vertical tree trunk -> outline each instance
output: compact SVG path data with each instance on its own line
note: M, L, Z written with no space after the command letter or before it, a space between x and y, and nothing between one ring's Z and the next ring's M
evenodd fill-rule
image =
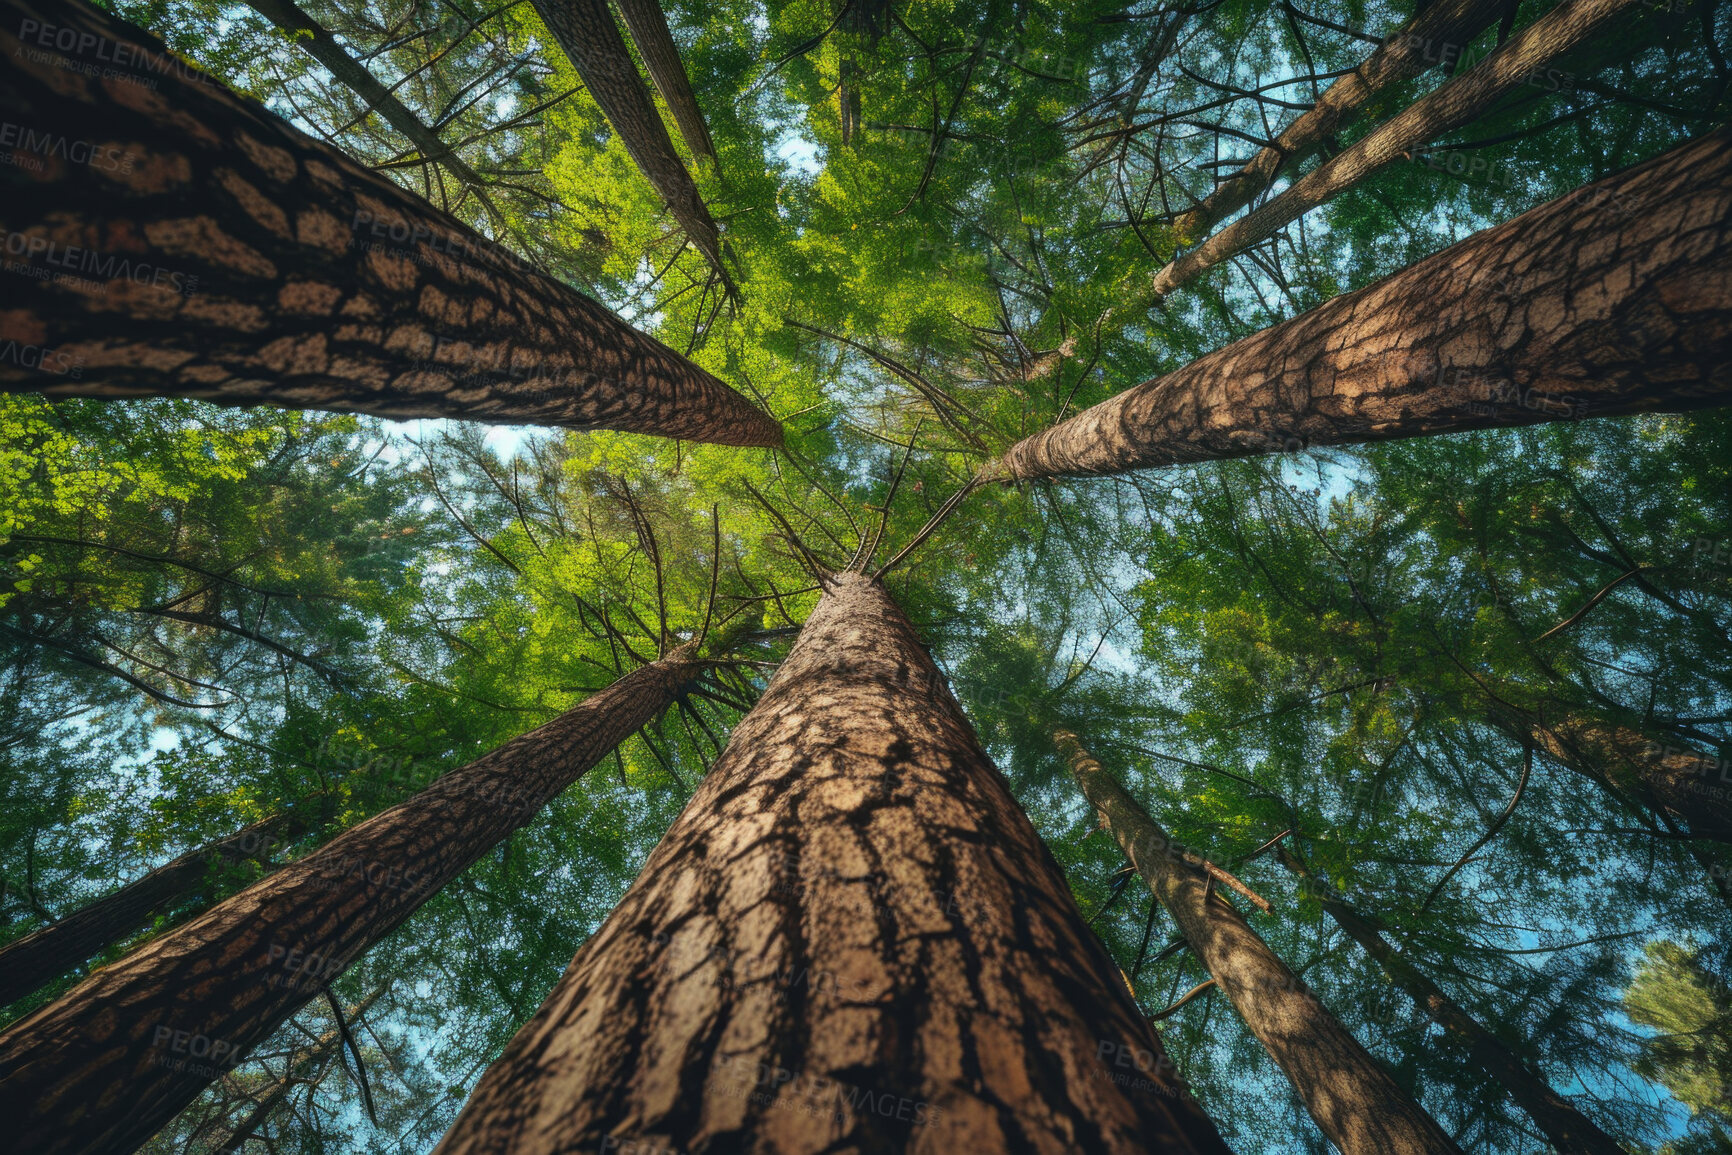
M38 7L40 0L0 0L0 96L15 163L0 167L0 389L98 397L171 394L231 404L353 410L391 418L436 417L618 429L732 444L779 445L777 423L708 373L420 199L221 86L144 33L79 0Z
M910 624L879 584L853 573L834 575L788 657L610 918L580 950L552 995L488 1071L438 1150L441 1154L596 1150L923 1151L1225 1152L1212 1124L1186 1092L1114 965L1083 924L1061 872L985 754Z
M199 893L222 865L248 859L267 864L272 850L281 850L304 829L281 814L249 826L167 862L113 892L88 903L64 917L0 948L0 1007L12 1004L142 928L154 915Z
M1362 916L1322 885L1285 846L1278 848L1279 861L1298 876L1337 924L1367 951L1433 1021L1467 1044L1473 1064L1498 1081L1559 1152L1569 1155L1626 1155L1625 1150L1528 1068L1521 1059L1415 967Z
M1548 723L1529 722L1514 734L1519 741L1525 738L1561 765L1676 821L1696 837L1732 844L1732 762L1681 745L1673 746L1654 741L1633 728L1576 716Z
M293 38L295 44L324 66L338 82L344 85L420 151L424 159L444 166L456 177L484 198L485 182L360 62L351 57L333 35L292 0L245 0L248 5Z
M674 116L683 138L694 156L715 161L716 155L714 145L658 0L615 0L621 15L658 91Z
M1419 74L1445 56L1450 48L1456 60L1470 41L1505 9L1507 0L1437 0L1400 27L1356 69L1334 81L1315 105L1236 171L1220 182L1212 193L1191 210L1177 217L1172 226L1183 244L1190 244L1252 200L1280 176L1316 153L1328 138L1355 121L1364 107L1389 87Z
M20 1149L41 1153L129 1149L149 1136L343 971L344 967L406 920L427 898L513 832L627 737L658 715L692 684L703 666L684 649L622 677L553 721L442 777L416 794L95 974L58 1000L0 1033L0 1112Z
M1723 405L1732 399L1732 369L1723 353L1732 339L1732 298L1724 289L1732 270L1732 130L1723 129L1478 234L1404 270L1119 394L1015 445L982 476L1002 480L1105 473L1321 445L1345 444L1576 417Z
M1150 290L1157 301L1212 266L1268 238L1311 209L1321 205L1375 171L1442 135L1486 115L1501 99L1525 85L1559 86L1554 63L1607 25L1608 21L1638 0L1565 0L1497 49L1488 58L1421 99L1263 205L1161 269Z
M1289 1078L1320 1130L1345 1155L1461 1155L1455 1143L1317 998L1226 901L1214 894L1201 860L1182 851L1069 730L1057 730L1053 736L1085 796L1162 905L1172 914L1190 946L1250 1029Z
M688 171L678 157L605 0L534 0L535 8L572 63L636 164L659 194L683 230L726 283L731 283L722 264L717 228Z

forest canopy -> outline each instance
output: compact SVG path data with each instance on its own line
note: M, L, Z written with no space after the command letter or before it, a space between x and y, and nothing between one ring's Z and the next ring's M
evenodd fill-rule
M32 1151L819 1151L1619 1152L1685 1155L1732 1151L1732 84L1732 7L1709 0L1146 0L710 0L5 0L0 97L0 902L0 1099Z

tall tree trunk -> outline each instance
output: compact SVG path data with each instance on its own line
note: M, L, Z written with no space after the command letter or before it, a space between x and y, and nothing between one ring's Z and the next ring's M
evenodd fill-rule
M715 148L677 48L658 0L614 0L656 88L671 111L686 143L694 156L715 161Z
M1724 289L1732 268L1732 130L1723 129L1476 235L1404 270L1124 392L1013 446L983 477L1002 480L1105 473L1321 445L1345 444L1583 416L1699 408L1732 401L1732 372L1724 354L1732 335L1732 298Z
M1368 952L1427 1015L1447 1032L1466 1043L1474 1066L1497 1080L1558 1151L1570 1155L1626 1155L1626 1151L1526 1066L1517 1054L1499 1040L1402 955L1368 920L1355 911L1329 888L1324 887L1285 846L1277 848L1280 861L1301 880L1339 926Z
M0 1112L20 1148L40 1153L129 1149L149 1136L343 971L344 967L406 920L426 899L521 826L618 744L659 714L693 683L703 666L683 649L620 678L557 719L440 778L408 800L371 818L175 930L156 938L0 1034Z
M675 150L605 0L534 0L535 8L572 63L633 160L669 208L682 229L727 284L732 286L721 260L719 236L708 209Z
M1323 1134L1345 1155L1461 1155L1455 1143L1297 977L1227 901L1212 892L1211 879L1200 858L1182 851L1111 774L1089 754L1073 731L1055 730L1054 739L1085 796L1160 903L1171 913L1188 943L1249 1028L1288 1077Z
M584 945L547 1001L487 1072L438 1150L441 1154L597 1150L902 1151L1226 1152L1211 1123L1187 1093L1116 968L1082 922L1062 873L988 759L911 625L878 583L851 573L834 575L788 657L610 918Z
M1674 820L1695 837L1732 844L1732 762L1681 745L1674 746L1653 740L1634 728L1569 715L1560 720L1503 727L1519 740L1530 742L1559 764Z
M1191 279L1229 257L1271 237L1289 223L1375 172L1440 136L1486 115L1506 96L1527 84L1557 88L1555 62L1603 28L1609 20L1638 0L1565 0L1496 50L1489 57L1421 99L1263 205L1161 269L1150 290L1157 301Z
M388 124L414 144L425 160L442 165L484 199L486 182L364 66L347 52L333 34L291 0L245 0L246 4L292 37L294 43L325 67L335 79L359 97L370 111L378 113Z
M1173 227L1183 244L1193 243L1221 221L1248 204L1282 174L1317 153L1331 136L1353 123L1368 104L1384 91L1440 62L1450 48L1457 60L1465 47L1507 7L1506 0L1438 0L1405 23L1352 72L1335 80L1312 107L1242 166L1218 184L1214 191L1194 208L1176 217Z
M0 167L0 230L6 267L0 278L0 389L98 397L171 394L231 404L353 410L391 418L438 417L627 430L731 444L780 444L778 424L714 377L451 217L224 87L167 51L159 40L78 0L39 7L40 0L0 0L0 95L16 163Z
M16 1002L46 983L65 974L142 928L153 916L198 894L224 865L250 859L267 866L270 855L304 831L304 824L292 823L287 815L279 815L249 826L171 860L109 894L88 903L64 917L0 948L0 1007Z

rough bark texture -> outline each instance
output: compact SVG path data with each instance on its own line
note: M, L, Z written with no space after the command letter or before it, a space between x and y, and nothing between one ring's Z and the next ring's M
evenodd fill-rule
M77 0L0 0L0 100L13 161L0 170L0 389L101 397L172 394L231 404L355 410L392 418L437 417L627 430L732 444L780 444L778 424L721 382L572 289L529 268L458 221L218 84L165 50L159 40Z
M244 0L247 4L293 38L295 43L326 68L334 78L361 98L369 109L377 113L393 128L411 141L426 160L443 165L465 184L480 191L486 183L359 61L353 59L332 34L291 0Z
M1732 332L1732 130L1723 129L1465 240L1407 269L1119 394L1013 446L984 476L1005 480L1105 473L1321 445L1343 444L1576 417L1712 406L1732 401L1732 369L1725 355Z
M65 917L0 948L0 1006L10 1005L143 928L154 915L199 893L224 864L251 859L267 865L272 849L280 851L293 836L286 816L278 816L249 826L170 861L112 892L81 907Z
M1505 43L1482 62L1421 99L1263 205L1164 267L1155 277L1151 293L1157 301L1197 275L1229 257L1268 238L1311 209L1322 204L1380 168L1399 159L1441 135L1476 120L1493 109L1500 100L1527 84L1547 84L1547 68L1603 28L1608 20L1639 0L1566 0Z
M1732 763L1689 747L1658 743L1635 729L1579 718L1566 718L1557 722L1527 724L1525 737L1555 761L1672 819L1694 836L1732 844Z
M1518 1055L1493 1035L1402 955L1371 923L1334 894L1323 889L1300 861L1283 846L1277 850L1282 863L1304 881L1334 921L1368 952L1431 1019L1467 1045L1472 1063L1503 1086L1558 1151L1571 1155L1626 1155L1625 1150L1528 1068Z
M701 670L682 650L627 675L557 719L438 779L425 789L90 977L71 992L0 1033L0 1112L20 1149L39 1153L133 1149L271 1033L355 959L408 918L428 897L526 822L547 802L673 701Z
M1288 1077L1317 1125L1344 1155L1461 1155L1453 1141L1334 1016L1225 900L1213 893L1200 859L1181 850L1104 767L1087 752L1073 732L1058 730L1053 737L1086 797L1161 904L1171 913L1190 946L1247 1025Z
M443 1155L509 1151L852 1152L1226 1152L1211 1123L1188 1096L1112 961L1082 923L1062 873L990 762L908 621L876 582L836 574L787 659L613 914L577 954L557 989L486 1074L438 1150Z
M534 0L535 8L572 63L633 160L659 194L683 230L726 283L729 279L721 260L717 228L690 175L679 158L605 0Z
M671 111L688 147L695 156L715 160L715 148L658 0L615 0L632 38L656 88Z
M1352 72L1335 80L1314 105L1239 169L1225 179L1198 206L1174 220L1174 230L1187 245L1244 206L1275 181L1278 176L1321 150L1328 138L1355 121L1363 108L1380 93L1440 62L1446 45L1452 46L1457 60L1468 43L1506 8L1506 0L1438 0L1405 23Z

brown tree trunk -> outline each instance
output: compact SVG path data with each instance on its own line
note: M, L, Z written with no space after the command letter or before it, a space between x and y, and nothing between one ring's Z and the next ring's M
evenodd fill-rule
M88 903L63 918L0 948L0 1007L16 1002L46 983L65 974L142 928L154 915L199 893L224 864L250 859L267 865L272 850L281 850L304 828L289 822L287 816L277 816L249 826L165 863L113 892Z
M1567 717L1559 721L1526 723L1514 735L1531 742L1560 765L1579 773L1674 820L1695 837L1732 844L1732 763L1683 745L1674 746L1652 740L1633 728L1577 717Z
M1496 50L1487 59L1428 94L1258 208L1158 271L1150 291L1156 301L1223 260L1271 237L1289 223L1375 172L1440 136L1486 115L1505 97L1525 85L1556 88L1561 84L1554 66L1561 57L1586 42L1612 18L1638 0L1565 0Z
M1367 951L1432 1020L1467 1045L1474 1065L1498 1081L1553 1145L1566 1155L1626 1155L1625 1150L1528 1068L1518 1055L1494 1036L1393 947L1370 922L1321 884L1285 846L1277 848L1280 861L1301 879L1308 892L1314 894L1334 921Z
M98 397L170 394L232 404L354 410L391 418L436 417L617 429L733 444L780 444L778 424L708 373L403 189L299 131L175 57L157 39L80 1L0 0L0 101L8 122L0 139L15 158L0 174L0 389Z
M982 476L1002 480L1105 473L1321 445L1345 444L1583 416L1707 407L1732 401L1732 370L1725 356L1732 330L1732 147L1732 130L1723 129L1476 235L1402 271L1117 395L1015 445Z
M534 0L535 8L572 63L633 160L658 193L683 230L727 284L731 284L721 260L719 236L708 209L675 150L605 0Z
M832 576L790 654L612 915L579 952L551 996L487 1072L438 1150L443 1155L484 1152L752 1150L767 1155L832 1151L1226 1152L1212 1124L1186 1092L1118 971L1082 922L1062 873L993 767L907 619L878 584L853 573Z
M686 143L694 156L715 161L716 155L714 145L658 0L614 0L656 88L671 111Z
M1183 852L1069 730L1056 730L1053 737L1087 799L1161 904L1171 913L1188 943L1248 1027L1287 1076L1324 1135L1345 1155L1461 1155L1456 1144L1296 976L1231 905L1214 892L1201 858Z
M406 920L427 898L512 833L628 736L662 712L697 677L702 665L684 649L621 677L559 718L440 778L408 800L371 818L175 930L156 938L0 1034L0 1112L19 1148L39 1153L129 1149L150 1135L328 984L344 967Z
M1393 85L1418 75L1451 54L1456 60L1474 37L1506 9L1506 0L1437 0L1400 27L1352 72L1335 80L1314 105L1241 167L1218 184L1214 191L1193 209L1177 217L1173 226L1181 244L1191 244L1221 221L1248 204L1282 174L1321 150L1326 140L1355 121L1366 105Z
M351 57L334 36L292 0L244 0L252 8L289 35L296 44L326 68L336 80L354 92L372 112L377 112L388 124L414 144L425 160L442 165L479 196L485 197L485 182L360 62Z

